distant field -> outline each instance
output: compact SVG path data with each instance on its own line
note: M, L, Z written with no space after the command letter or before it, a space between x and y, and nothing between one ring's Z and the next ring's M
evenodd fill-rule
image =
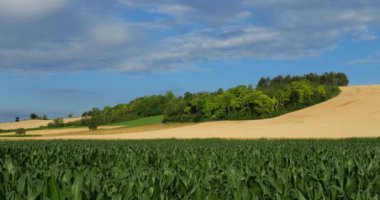
M10 130L20 128L30 129L33 128L38 128L42 126L47 126L48 124L53 122L53 120L23 120L25 121L16 122L0 123L0 129L5 130ZM70 118L64 119L64 123L66 123L81 120L81 117L77 117L75 118Z
M31 130L27 131L26 136L32 136L36 139L41 139L51 137L64 137L75 136L84 137L87 135L109 135L123 133L133 133L140 132L166 129L179 127L191 125L191 123L174 123L164 124L162 123L164 116L152 116L154 117L149 117L123 122L110 124L98 127L98 130L94 131L90 131L87 127L71 127L57 128L37 130ZM2 133L0 139L1 140L12 139L10 140L26 139L26 137L19 137L14 135L14 132L10 132L8 133Z
M142 118L134 120L123 122L115 123L107 125L108 126L116 126L133 127L144 126L160 124L162 123L164 119L164 115L158 115L160 116L155 116Z
M220 121L195 124L161 124L163 116L149 117L111 125L117 127L111 130L100 130L93 132L86 130L74 132L68 132L69 128L58 134L46 134L36 133L44 137L26 138L9 138L10 140L19 139L30 140L34 139L55 140L60 139L111 140L134 139L163 139L172 138L183 139L206 138L247 139L258 139L262 138L273 139L281 139L285 138L298 139L329 139L368 137L380 137L380 85L369 85L367 86L357 86L341 87L342 93L334 98L322 103L300 110L277 117L269 119L257 120L233 121ZM1 140L8 140L4 136Z
M301 199L380 199L380 139L359 140L316 141L310 140L249 141L225 140L182 140L118 141L36 141L0 142L0 199Z
M204 138L252 139L269 138L275 139L288 138L297 139L306 138L336 138L369 137L380 137L380 85L369 85L367 86L357 86L341 87L342 93L334 98L322 103L300 110L277 117L269 119L257 120L233 121L223 121L200 123L194 125L162 130L123 134L95 135L91 135L84 137L62 137L65 139L155 139L176 138L181 139Z

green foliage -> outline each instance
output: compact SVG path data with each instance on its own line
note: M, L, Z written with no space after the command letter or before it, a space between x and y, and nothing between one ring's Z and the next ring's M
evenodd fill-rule
M143 97L138 98L134 100L127 104L120 104L113 107L106 106L104 109L94 108L90 111L86 112L81 116L88 117L96 117L99 124L103 125L107 124L111 124L120 122L124 122L141 118L155 116L159 115L163 115L165 111L168 107L170 102L176 99L173 93L169 92L165 95L155 95Z
M172 102L166 111L166 115L165 122L172 121L196 121L223 120L230 119L234 120L239 119L258 119L276 116L282 114L309 106L324 101L337 95L340 91L337 85L321 84L320 79L330 76L329 74L319 76L312 74L303 76L287 77L278 76L272 79L268 78L264 78L259 81L256 91L252 86L238 86L225 91L221 90L211 93L185 93L185 95Z
M92 131L99 129L98 128L98 124L93 122L88 124L88 129Z
M326 73L322 75L310 74L302 76L293 76L295 77L288 76L278 76L271 79L269 78L262 78L257 85L257 90L263 91L263 92L276 100L275 110L270 116L275 116L299 109L319 103L329 99L339 94L340 90L338 86L348 84L348 80L345 81L347 77L341 73ZM345 77L343 78L335 78L337 77Z
M42 119L44 120L48 120L48 119L47 115L43 115Z
M366 140L318 141L237 141L215 140L199 140L123 141L66 141L44 142L2 142L0 146L0 199L349 199L380 199L380 193L380 139Z
M65 126L63 118L55 118L52 123L50 123L49 122L48 127L53 128L61 128Z
M20 129L16 129L15 134L15 135L20 136L21 136L26 134L26 130L23 128L18 128Z
M329 73L325 73L321 75L320 75L313 73L308 74L301 76L289 76L291 75L283 76L277 76L271 79L269 78L261 78L258 83L256 88L262 90L267 90L271 88L273 88L280 87L284 85L288 85L295 81L305 80L316 84L334 86L347 86L349 82L348 78L347 77L344 73L337 73L331 72Z
M64 123L63 118L57 118L53 120L54 124L57 126L63 125Z
M34 120L35 119L41 119L41 117L34 113L30 114L30 119Z
M87 126L80 120L71 122L64 123L63 118L55 118L52 123L50 123L46 126L38 127L40 128L30 129L31 130L42 130L47 129L64 128L71 128Z
M15 119L15 122L19 122L20 120L19 116L18 118L17 116Z
M171 91L164 95L155 95L138 98L126 104L120 104L113 107L106 107L102 109L94 108L90 111L83 113L83 116L97 117L98 121L102 125L128 121L145 117L149 117L159 115L165 115L164 122L192 122L220 120L258 119L276 116L285 113L319 103L335 96L340 92L338 86L347 85L349 81L344 73L326 73L321 75L313 74L309 74L302 76L279 76L272 78L261 78L255 90L251 85L247 86L243 85L232 88L226 90L220 89L215 92L207 92L193 93L187 92L182 96L176 97Z
M97 130L99 125L100 125L100 120L96 117L87 117L83 119L82 120L82 124L86 125L89 129L90 130L95 131L93 130Z

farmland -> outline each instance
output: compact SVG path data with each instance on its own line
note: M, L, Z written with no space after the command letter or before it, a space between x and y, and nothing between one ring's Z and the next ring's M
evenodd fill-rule
M342 92L336 97L322 103L307 108L269 119L253 120L231 121L206 122L195 124L184 124L180 123L172 124L165 124L159 123L163 116L148 117L121 123L111 124L115 127L109 126L104 126L96 131L90 131L86 128L48 130L28 131L26 135L40 135L37 137L11 137L7 138L5 134L1 134L0 140L58 140L63 139L86 140L90 139L103 140L136 139L166 139L175 138L179 139L210 138L243 139L258 139L262 138L273 139L337 139L358 137L373 138L380 137L380 94L380 85L367 85L365 86L357 86L341 87Z
M376 139L332 140L280 140L276 141L194 140L108 141L48 141L1 142L0 150L0 199L158 199L324 199L380 199L380 140Z
M146 126L160 124L163 122L164 118L164 116L162 115L157 115L159 116L146 117L134 120L123 122L116 123L110 124L108 125L111 126L116 126L133 127Z
M38 120L27 120L18 122L0 123L0 129L5 130L21 128L29 129L33 129L38 128L42 126L46 126L50 123L53 123L53 120L40 120L36 119ZM64 123L73 122L80 120L82 119L79 117L76 118L70 118L64 119Z

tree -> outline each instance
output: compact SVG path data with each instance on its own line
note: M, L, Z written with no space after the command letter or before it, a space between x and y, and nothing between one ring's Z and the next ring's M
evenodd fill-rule
M271 81L269 77L267 78L261 78L258 83L256 87L257 89L264 90L268 89L270 85Z
M98 129L98 127L100 124L100 120L96 117L87 117L83 119L82 118L82 123L87 126L89 130L93 131Z
M336 82L338 86L347 86L349 83L348 76L347 78L346 74L342 73L337 73L336 76L337 82Z
M44 120L48 120L48 119L47 115L43 115L42 119Z
M40 119L40 118L37 114L33 113L31 114L30 115L30 119L34 120L35 119Z
M203 113L205 117L206 118L212 120L217 120L221 117L216 115L216 111L219 110L219 107L217 103L214 99L215 98L210 98L206 100L204 104Z
M276 99L276 103L275 110L278 111L281 109L282 109L288 105L290 100L291 91L290 87L276 87L272 88L268 89L270 90L263 92L266 94L275 99Z
M185 114L186 105L186 104L184 100L185 99L181 99L171 98L170 102L168 102L168 105L165 110L165 114L169 116L174 116L179 118L176 118L176 121L183 121L185 117L188 117ZM186 110L188 113L189 111L190 110ZM185 121L187 121L186 119Z
M312 101L312 96L313 94L312 87L309 81L303 80L301 81L295 81L291 83L291 90L292 90L291 94L291 98L292 102L296 105L307 105L311 103Z
M15 119L15 122L19 122L20 120L19 116L18 118L17 116Z
M18 128L20 129L16 129L15 135L20 136L25 135L26 134L26 130L23 128Z
M68 118L72 118L73 116L73 114L68 114Z
M54 126L59 127L63 126L64 124L63 118L57 118L53 120Z
M268 116L272 113L273 113L275 109L276 101L275 99L268 96L261 92L256 92L253 102L253 108L256 114L260 117Z
M119 122L145 117L157 115L166 115L164 121L167 122L194 122L212 120L235 119L254 119L273 116L285 113L326 100L340 93L338 86L348 84L348 80L345 74L332 72L321 75L311 73L301 76L277 76L273 78L261 78L258 83L256 90L250 85L243 85L225 90L221 89L211 92L201 92L195 93L187 92L182 96L176 96L172 91L165 94L148 96L137 98L127 103L104 107L103 109L95 108L90 111L83 113L82 117L87 117L90 119L85 122L87 126L93 124L98 125L110 123Z

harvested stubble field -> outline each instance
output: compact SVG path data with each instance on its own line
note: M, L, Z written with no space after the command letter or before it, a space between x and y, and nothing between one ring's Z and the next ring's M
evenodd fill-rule
M0 129L5 130L11 130L19 128L30 129L34 128L38 128L42 126L46 126L50 123L53 123L53 120L23 120L25 121L16 122L4 123L0 123ZM76 117L78 118L70 118L64 119L64 123L72 122L76 121L81 120L81 117Z
M42 139L46 140L61 139L94 139L107 140L130 139L155 139L176 138L181 139L204 138L250 139L269 138L276 139L283 138L294 139L311 138L318 139L329 138L333 139L359 137L380 137L380 85L371 85L369 86L359 86L341 87L342 91L340 95L332 99L317 105L271 119L239 121L231 121L209 122L192 125L186 124L185 126L177 125L173 126L165 125L154 127L134 129L124 129L108 130L105 132L93 132L85 131L80 134L75 134L75 132L67 132L57 135L47 133L40 137L28 138L8 138L13 140L18 139Z
M82 128L77 129L47 130L38 137L0 138L4 140L60 140L58 141L0 141L0 199L380 199L380 139L308 140L190 140L192 138L256 139L261 138L315 138L380 137L380 86L376 86L365 86L343 87L342 92L338 97L312 107L271 119L248 121L227 121L196 124L160 124L132 128L116 127L91 132ZM150 139L127 141L87 141L88 139L106 140L133 139ZM188 140L150 140L155 138L184 138ZM62 141L62 139L82 139L86 141Z

